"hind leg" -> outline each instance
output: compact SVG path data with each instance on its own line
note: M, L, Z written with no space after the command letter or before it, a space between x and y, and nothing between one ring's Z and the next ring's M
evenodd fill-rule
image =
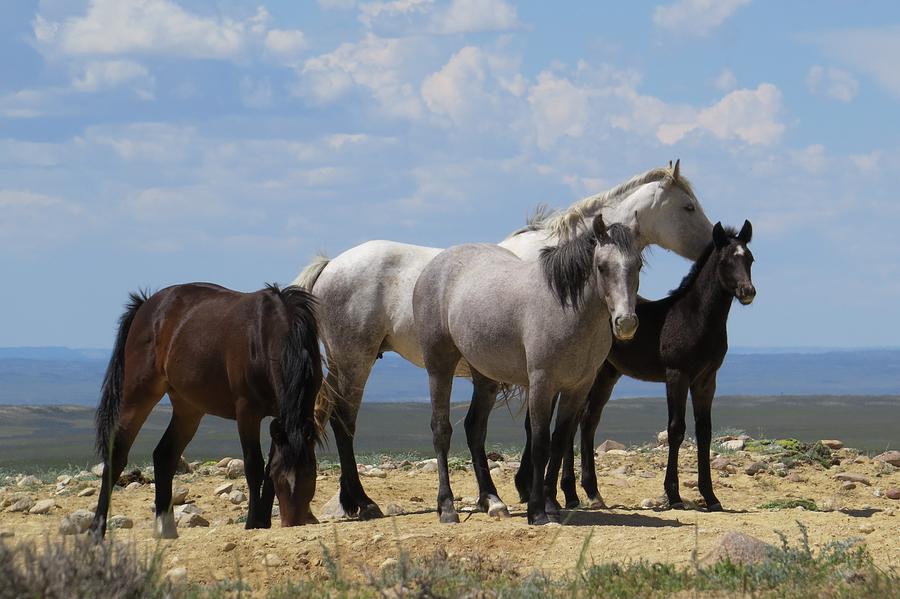
M498 383L483 376L472 368L473 394L472 399L465 421L465 428L468 444L472 458L474 473L479 486L479 507L491 516L510 516L507 507L500 499L488 467L485 446L488 420L494 405L499 387Z
M172 482L178 462L184 450L196 431L204 414L184 405L170 390L169 394L173 407L171 420L163 436L153 452L155 483L155 521L154 536L158 538L173 539L178 537L174 517L172 501Z
M531 458L531 446L532 436L530 411L526 411L524 425L526 437L525 445L520 460L520 465L514 479L515 484L519 497L520 503L527 503L531 493L532 467Z
M547 514L558 516L561 507L556 499L557 489L557 480L564 455L572 452L574 433L583 410L585 398L589 389L585 388L572 393L561 394L558 405L555 430L552 435L550 457L547 468L545 483L545 491L547 499Z

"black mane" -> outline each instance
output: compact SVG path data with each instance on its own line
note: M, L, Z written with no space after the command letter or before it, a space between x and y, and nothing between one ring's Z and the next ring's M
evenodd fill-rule
M669 297L676 299L684 296L693 286L696 282L703 268L711 257L715 252L715 242L711 240L701 255L693 265L688 273L682 280L678 287L669 292ZM738 232L732 227L722 227L729 239L737 238Z

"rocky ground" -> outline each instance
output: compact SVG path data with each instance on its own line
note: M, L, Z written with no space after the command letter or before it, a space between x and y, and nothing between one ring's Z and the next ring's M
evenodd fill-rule
M492 455L493 476L503 499L510 503L511 518L495 519L474 511L476 484L466 461L454 458L452 480L462 518L458 525L440 525L434 509L437 480L433 459L414 462L388 459L359 467L367 490L390 517L368 522L337 520L291 529L244 530L242 522L247 509L241 460L185 464L175 483L179 540L159 542L152 538L153 494L152 469L137 470L125 476L113 496L109 533L151 551L162 546L167 575L199 582L241 578L258 590L286 580L323 577L334 564L350 577L383 568L403 552L415 557L445 550L453 560L485 559L524 572L536 569L551 575L573 569L582 554L588 563L645 561L687 564L696 556L719 555L726 533L737 531L777 545L782 534L794 542L805 526L812 547L819 548L832 541L854 539L865 544L875 563L884 569L900 568L900 452L894 451L870 458L831 440L809 446L793 440L759 441L740 436L717 439L713 480L726 512L708 514L689 500L687 510L665 510L659 507L666 456L663 435L659 446L625 449L610 441L598 450L598 478L609 509L566 511L564 525L527 526L523 505L516 502L513 476L518 465L510 456ZM9 544L36 537L81 534L89 523L100 486L96 473L80 471L48 480L24 473L0 479L0 536ZM320 470L313 512L321 516L338 489L339 470L326 465ZM683 499L698 501L694 447L683 448L680 473Z

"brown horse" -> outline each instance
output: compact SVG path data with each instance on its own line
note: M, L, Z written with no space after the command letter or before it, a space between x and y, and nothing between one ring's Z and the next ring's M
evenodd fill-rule
M282 526L292 526L316 521L308 508L315 490L316 469L315 446L322 432L315 419L315 402L323 379L313 296L295 286L281 289L273 285L255 293L240 293L204 282L168 287L152 295L133 294L121 319L115 347L104 379L97 415L97 448L104 462L101 491L91 529L97 536L104 536L112 486L124 470L132 443L153 407L168 393L172 406L172 419L154 452L156 537L177 538L172 505L172 481L178 461L206 413L237 421L250 497L246 528L269 528L274 497L278 495ZM260 447L260 423L266 416L276 416L271 425L272 444L267 468Z

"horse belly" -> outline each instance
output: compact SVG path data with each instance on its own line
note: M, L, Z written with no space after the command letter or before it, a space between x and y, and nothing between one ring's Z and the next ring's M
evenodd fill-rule
M526 386L528 382L525 353L518 335L509 328L477 319L451 318L450 324L450 333L466 364L490 379L501 382Z

